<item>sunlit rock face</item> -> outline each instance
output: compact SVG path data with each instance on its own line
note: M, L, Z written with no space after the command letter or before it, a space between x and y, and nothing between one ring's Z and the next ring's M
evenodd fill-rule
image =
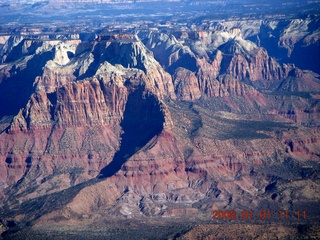
M254 38L265 34L265 27L279 26L274 23L260 22L251 25L256 28L249 32L249 27L235 28L233 23L213 30L181 32L141 31L131 35L100 36L91 41L85 41L75 36L70 40L32 40L19 36L1 38L0 95L1 108L0 113L0 204L4 218L14 218L34 224L45 222L73 223L81 220L91 221L110 218L117 219L155 217L169 218L183 216L205 219L209 218L213 208L223 209L228 206L235 209L248 205L252 208L258 209L271 202L275 206L296 207L301 199L306 203L319 201L318 177L320 156L319 105L320 82L317 74L307 69L303 70L292 64L277 61L263 45L263 40L260 36L260 44ZM306 32L305 23L291 22L290 29L302 27ZM44 205L50 201L51 206Z

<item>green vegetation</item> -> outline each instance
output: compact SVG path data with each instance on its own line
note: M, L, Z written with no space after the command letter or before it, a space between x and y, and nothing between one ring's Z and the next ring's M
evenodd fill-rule
M196 137L205 137L211 139L227 140L228 139L258 139L269 138L268 132L279 132L297 128L295 126L289 123L273 121L268 119L268 117L262 114L258 115L260 120L254 120L252 119L254 115L246 114L236 114L229 111L216 111L213 109L205 108L197 104L188 102L176 102L173 104L169 104L175 126L177 126L177 131L179 135L186 134L192 140Z

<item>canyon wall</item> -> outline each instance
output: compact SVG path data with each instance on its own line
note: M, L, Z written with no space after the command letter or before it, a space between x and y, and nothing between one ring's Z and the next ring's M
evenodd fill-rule
M268 51L236 30L221 29L216 31L198 32L198 37L186 36L184 40L177 37L177 33L166 33L153 30L141 31L127 39L114 37L110 40L102 38L87 42L80 39L66 40L32 40L17 36L5 38L1 47L0 86L0 128L0 205L3 218L18 218L33 224L54 221L65 222L84 219L91 222L109 215L115 218L127 218L152 216L173 217L185 215L209 219L212 209L217 208L248 206L258 209L264 202L271 202L275 206L297 207L302 198L305 203L318 201L319 143L319 102L320 82L317 74L309 70L302 70L293 64L279 63Z

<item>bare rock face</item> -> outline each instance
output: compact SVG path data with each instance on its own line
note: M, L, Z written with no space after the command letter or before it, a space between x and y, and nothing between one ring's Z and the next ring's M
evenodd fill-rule
M211 219L212 209L240 209L249 205L256 210L269 206L291 208L309 207L311 202L319 202L318 174L319 168L319 92L320 86L317 74L291 65L281 64L268 55L268 51L246 38L250 33L243 33L238 29L221 30L213 32L203 31L180 35L150 31L128 36L100 36L96 40L85 42L80 40L28 41L20 37L2 39L2 64L0 68L0 101L8 103L0 111L0 205L3 218L40 226L44 223L75 224L84 220L92 225L97 221L151 217L176 218L187 215L192 219ZM316 219L316 212L311 214L310 220ZM20 50L20 55L12 54Z
M267 49L270 55L279 59L283 62L291 62L297 65L299 68L311 70L319 74L319 61L317 60L319 55L319 19L318 19L311 16L306 19L298 19L275 21L264 21L261 25L258 36L261 46Z
M13 169L2 175L2 181L12 184L27 174L32 166L39 161L43 164L48 161L53 161L56 157L65 159L65 162L61 162L54 166L50 165L49 170L46 174L53 174L54 169L69 165L70 169L80 158L84 165L79 162L78 168L88 168L82 181L88 177L96 175L110 160L111 154L115 152L119 144L120 129L119 125L124 117L128 96L139 88L146 89L141 92L141 98L150 91L154 91L157 95L165 95L170 94L170 85L159 82L171 80L170 76L161 69L153 59L145 63L141 62L139 66L134 65L131 67L140 67L149 72L154 73L152 78L137 68L125 68L120 65L116 67L107 62L97 66L96 75L88 80L74 81L72 75L85 60L83 55L79 55L78 59L66 59L66 52L70 51L70 46L74 46L73 51L76 52L77 43L72 42L66 47L67 42L49 41L38 50L39 54L49 52L56 52L52 59L47 62L41 76L36 76L34 80L37 87L36 92L32 94L24 107L20 109L3 135L3 139L9 139L19 135L20 142L13 141L8 145L2 145L2 151L6 160L4 168ZM137 54L140 61L149 56L144 56L138 45L128 43L126 48L118 51L129 51L128 47L133 47L133 54ZM100 42L93 51L101 50ZM167 124L170 125L170 116L166 114ZM3 80L8 82L14 80L10 77ZM84 74L93 69L88 67ZM92 56L92 62L98 61ZM154 81L159 83L155 88ZM109 47L113 44L107 43ZM105 160L101 160L102 155Z
M255 81L263 82L270 86L272 82L276 82L287 77L289 73L295 67L290 65L280 64L273 58L268 55L267 51L249 40L243 39L242 35L239 31L231 30L229 31L217 31L213 33L205 32L198 33L199 38L192 38L191 34L184 36L176 33L168 34L152 32L149 35L144 32L138 33L148 48L153 52L155 57L167 71L173 74L175 89L178 98L185 100L200 99L199 91L203 97L204 96L212 97L232 95L244 96L247 93L251 94L255 91L246 84ZM223 74L231 75L235 80L231 86L229 81L226 85L217 78ZM189 41L189 45L183 44L187 38ZM178 41L175 36L182 37ZM261 99L264 97L260 97L256 99Z
M288 73L273 59L269 57L267 52L263 49L259 49L255 47L253 43L243 41L231 40L224 45L221 49L223 49L225 56L222 60L221 66L220 67L222 72L226 72L239 79L243 79L247 78L253 81L262 79L271 80L278 80L284 78Z
M184 68L180 68L182 69L177 69L177 70L174 77L174 83L176 91L176 95L177 95L179 99L181 99L190 101L198 99L201 97L201 94L198 83L198 80L195 74L189 70L188 70Z
M134 68L142 70L145 74L146 81L147 87L153 88L152 91L159 95L167 96L174 99L173 87L171 77L168 73L164 71L159 64L153 57L150 51L134 36L132 41L128 41L119 39L112 42L107 42L103 41L97 43L93 50L94 56L94 63L101 61L106 61L114 65L120 65L126 68Z
M164 68L168 70L169 73L173 73L177 67L183 67L187 69L192 71L196 71L196 58L194 54L189 47L184 45L176 39L174 35L170 34L170 35L162 33L155 32L151 32L147 35L141 33L140 36L145 43L146 47L152 51L155 57Z

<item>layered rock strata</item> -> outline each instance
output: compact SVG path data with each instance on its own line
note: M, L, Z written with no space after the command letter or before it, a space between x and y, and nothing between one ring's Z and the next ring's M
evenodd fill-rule
M28 219L29 224L58 221L64 223L71 221L101 219L111 215L115 218L142 218L148 216L176 217L188 215L206 220L214 209L232 208L237 209L247 205L257 209L267 202L271 202L274 207L297 207L300 201L306 203L318 201L319 142L319 81L315 73L301 70L293 65L279 63L264 49L246 39L237 31L221 31L210 33L201 33L200 38L187 44L177 40L174 35L156 32L140 33L129 38L97 39L88 43L80 40L60 41L32 41L17 37L8 38L2 48L0 99L6 105L0 110L1 123L0 146L0 172L1 210L5 218L13 218L22 223ZM41 215L35 214L37 208Z

